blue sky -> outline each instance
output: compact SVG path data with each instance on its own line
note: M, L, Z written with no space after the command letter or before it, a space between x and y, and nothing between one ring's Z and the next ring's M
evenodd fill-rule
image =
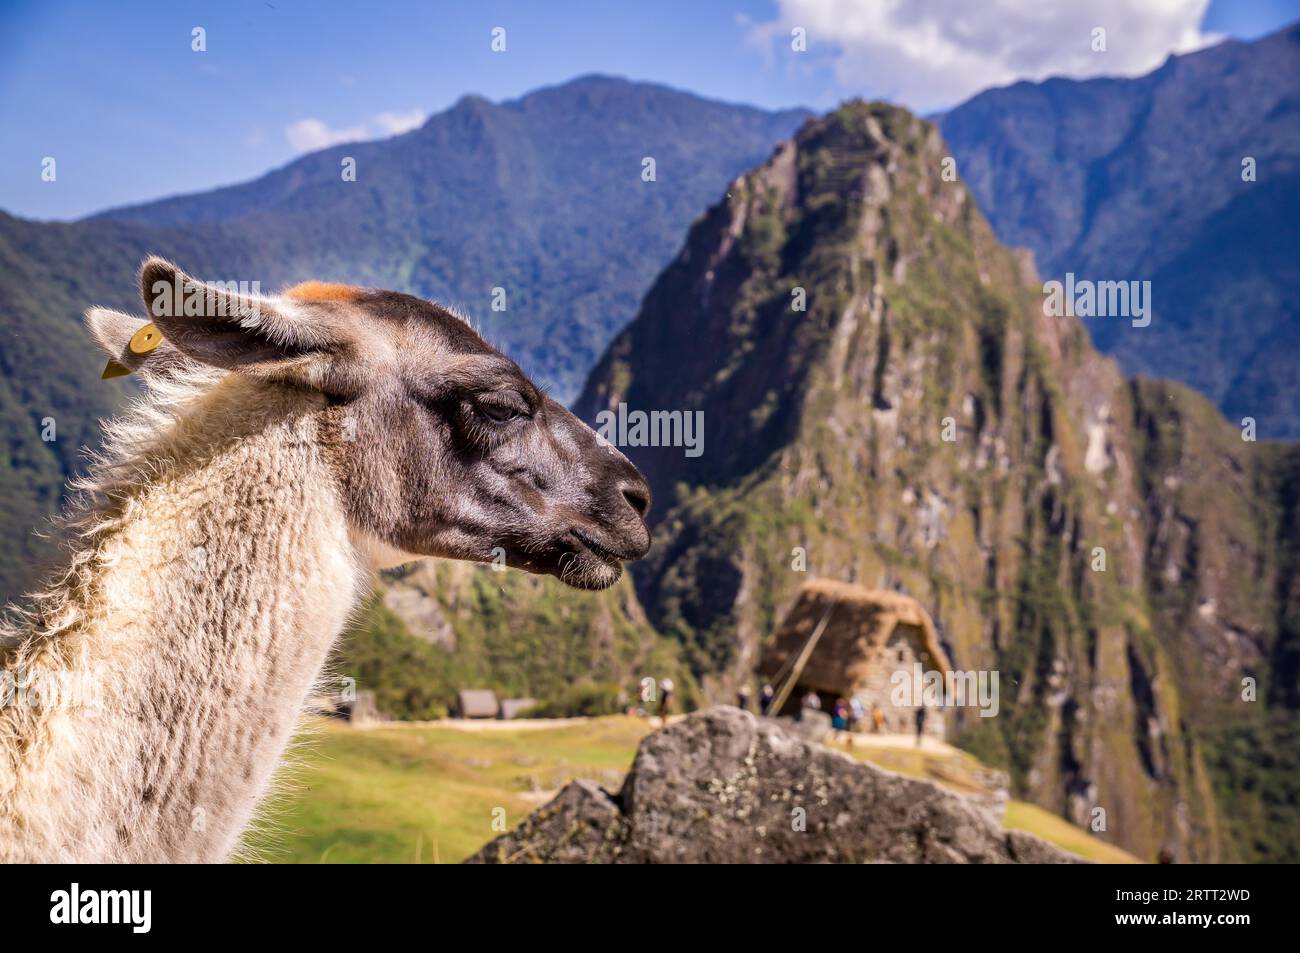
M1193 49L1226 36L1254 39L1300 17L1300 0L981 0L910 0L906 4L876 0L655 0L654 4L556 0L502 3L239 0L192 2L4 0L0 14L0 209L34 218L73 218L115 205L250 179L334 138L374 138L404 130L470 92L501 100L593 71L661 82L717 98L774 107L801 105L825 109L850 96L881 97L924 111L947 107L990 85L1054 75L1135 75L1149 70L1171 51ZM1094 24L1107 27L1109 48L1103 57L1087 48ZM58 162L55 182L41 181L41 163L48 155ZM491 51L491 30L505 27L506 52ZM191 49L194 27L206 30L206 52ZM807 50L792 50L794 29L805 30Z

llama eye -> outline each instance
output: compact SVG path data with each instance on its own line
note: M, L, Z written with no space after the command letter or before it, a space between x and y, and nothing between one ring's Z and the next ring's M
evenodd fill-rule
M480 411L483 415L496 422L503 423L515 418L518 414L514 409L510 408L487 404L480 405Z
M511 393L493 393L490 397L482 398L475 404L479 413L488 419L496 423L505 423L520 417L530 416L528 406L521 396Z

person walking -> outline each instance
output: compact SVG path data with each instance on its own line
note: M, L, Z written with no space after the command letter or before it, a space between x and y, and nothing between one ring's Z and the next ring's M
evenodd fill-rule
M770 684L764 684L761 690L760 697L760 713L764 716L771 714L770 709L775 697L774 687Z
M915 711L916 735L916 742L917 748L921 746L927 714L924 705L918 705Z

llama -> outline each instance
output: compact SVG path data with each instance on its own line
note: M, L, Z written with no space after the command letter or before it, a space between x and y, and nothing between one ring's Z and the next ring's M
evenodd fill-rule
M648 485L625 457L537 387L460 318L427 301L392 292L310 282L264 298L198 282L164 260L143 263L140 284L152 323L98 307L87 312L87 326L118 372L138 372L145 391L125 417L105 425L106 440L65 520L70 551L59 574L0 627L0 690L9 687L0 709L0 862L213 862L228 859L266 790L333 644L380 568L423 557L499 562L586 589L606 588L650 548Z

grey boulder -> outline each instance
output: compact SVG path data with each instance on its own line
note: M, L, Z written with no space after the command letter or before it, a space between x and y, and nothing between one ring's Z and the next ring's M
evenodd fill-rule
M1006 830L985 806L930 782L903 777L794 736L782 727L735 708L719 707L695 713L645 738L618 795L586 781L574 781L512 831L493 840L466 862L477 863L1068 863L1082 860L1024 832Z

